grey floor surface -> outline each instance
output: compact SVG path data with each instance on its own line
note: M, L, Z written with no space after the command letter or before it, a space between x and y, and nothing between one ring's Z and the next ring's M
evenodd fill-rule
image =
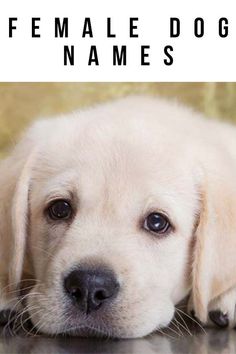
M30 353L45 354L49 354L89 353L134 354L173 354L178 353L205 354L212 353L223 354L236 353L236 330L229 331L225 330L214 330L212 329L205 332L197 332L192 335L186 334L181 334L177 335L173 333L166 335L156 334L143 339L131 340L108 340L94 339L72 338L49 338L40 336L22 337L0 337L0 354Z

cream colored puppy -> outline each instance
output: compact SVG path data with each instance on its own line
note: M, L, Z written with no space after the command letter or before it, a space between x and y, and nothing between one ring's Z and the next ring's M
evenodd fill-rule
M0 165L0 219L1 253L0 260L2 288L1 309L18 309L20 304L16 302L16 292L19 287L24 287L25 273L35 280L35 284L22 302L28 312L34 326L42 332L49 334L67 333L77 335L94 335L99 334L125 338L143 336L157 329L168 326L174 315L175 305L190 293L190 308L194 309L196 316L204 323L209 322L208 311L213 321L221 326L234 325L236 270L236 131L233 126L207 120L199 114L176 103L156 98L138 96L126 98L54 119L39 121L30 128L10 156Z

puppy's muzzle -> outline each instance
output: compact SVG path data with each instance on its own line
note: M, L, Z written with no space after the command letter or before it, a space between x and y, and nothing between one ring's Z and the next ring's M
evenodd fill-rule
M67 275L64 281L64 286L65 290L69 297L78 307L83 313L89 314L94 311L99 309L110 302L115 298L119 291L120 286L113 272L109 269L101 267L97 268L83 268L79 268L74 270Z

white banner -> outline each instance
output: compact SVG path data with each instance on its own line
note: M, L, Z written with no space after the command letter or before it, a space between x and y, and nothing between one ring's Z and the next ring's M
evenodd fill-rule
M187 0L144 0L140 1L134 0L119 1L105 0L69 0L65 1L57 0L40 1L26 0L8 0L1 3L0 16L0 41L1 45L0 66L0 81L146 81L236 81L236 1L200 0L195 1Z

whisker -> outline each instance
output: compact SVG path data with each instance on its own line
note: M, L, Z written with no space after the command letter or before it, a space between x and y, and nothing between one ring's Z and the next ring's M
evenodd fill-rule
M13 312L16 311L17 313L17 308L19 304L22 304L23 300L28 297L38 295L42 295L39 293L33 292L35 293L30 293L23 296L19 298L20 297L16 297L11 301L16 301L16 303L14 305L11 309L9 313L8 320L7 324L3 327L4 334L6 330L11 331L9 332L13 335L12 331L10 327L10 326L12 322L11 318L13 317ZM13 323L13 327L14 325L15 320ZM15 300L19 300L17 301Z
M26 278L28 279L23 279L19 282L13 282L8 284L1 289L1 292L3 292L14 285L19 285L24 282L35 281L35 278Z
M201 330L206 334L206 332L202 325L196 320L191 316L185 312L180 309L177 310L179 311L188 318L198 325Z
M170 326L170 325L166 327L166 330L170 331L169 330L176 334L179 338L180 335L179 332L178 332L172 328Z
M29 331L27 328L25 328L24 324L27 323L28 320L30 320L31 316L29 315L22 324L23 325L19 328L22 328L26 334L27 336L32 334L33 330L35 327L34 325ZM42 309L39 309L39 310L34 313L37 314L38 314L42 312Z
M31 317L28 312L29 309L26 310L20 314L20 319L18 325L17 324L17 320L14 326L14 333L16 333L17 334L20 329L22 329L26 335L28 330L25 328L24 324L28 322L28 319L29 321ZM23 319L23 316L25 313L29 316ZM39 311L35 312L37 313L41 311L40 309ZM36 309L38 309L38 307L33 308ZM19 316L18 317L19 319Z
M176 337L174 337L160 329L161 328L158 328L155 330L168 338L173 339L171 340L176 340Z
M178 311L177 309L176 313L180 318L183 323L183 325L181 322L176 319L176 321L178 321L179 325L191 336L193 335L190 330L187 324L184 319Z
M21 288L14 290L8 292L9 295L16 294L14 293L19 293L32 288L34 286L30 285L32 286L26 286L28 287Z
M179 326L179 323L177 319L175 318L171 321L170 325L174 325L175 327L176 328L177 328L180 333L180 334L178 335L183 336L183 332L181 330Z
M19 313L15 319L13 329L14 332L17 332L17 331L21 326L23 329L22 321L23 321L23 317L25 313L28 313L29 314L29 311L34 309L38 309L39 308L38 306L34 306L29 308L27 305L26 308L25 308ZM20 323L19 325L18 320L18 318ZM29 315L28 319L31 317ZM25 321L23 322L23 323L27 322ZM18 327L17 325L18 323ZM16 328L16 331L15 330Z

